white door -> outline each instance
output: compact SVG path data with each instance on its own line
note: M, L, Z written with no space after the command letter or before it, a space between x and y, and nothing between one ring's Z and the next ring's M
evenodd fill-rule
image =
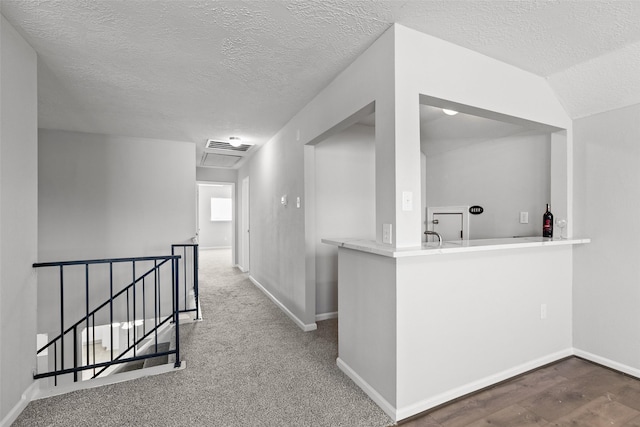
M245 177L242 182L242 192L241 215L241 236L240 238L242 247L241 248L241 254L242 260L240 266L242 271L247 272L250 270L250 260L249 256L250 252L250 238L249 215L249 177Z
M438 232L442 237L443 241L454 242L464 240L468 240L470 235L469 226L469 206L448 206L446 207L427 207L427 220L426 229ZM426 241L430 242L437 241L436 236L427 236Z
M439 233L442 237L443 241L458 241L463 239L463 217L462 213L433 213L433 230Z

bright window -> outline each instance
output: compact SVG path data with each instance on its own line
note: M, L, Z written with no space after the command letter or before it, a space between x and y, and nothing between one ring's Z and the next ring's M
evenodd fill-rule
M232 221L232 206L230 198L219 198L211 197L211 221Z

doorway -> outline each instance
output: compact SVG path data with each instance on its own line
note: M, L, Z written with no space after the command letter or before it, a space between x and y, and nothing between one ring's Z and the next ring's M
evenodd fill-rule
M201 182L197 184L197 224L198 228L197 233L199 246L200 250L219 249L231 249L230 254L233 254L235 246L235 211L234 207L235 203L235 184L222 182L218 183L208 182L205 183Z

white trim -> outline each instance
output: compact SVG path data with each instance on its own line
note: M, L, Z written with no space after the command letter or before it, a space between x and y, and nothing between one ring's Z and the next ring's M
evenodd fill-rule
M435 396L398 409L396 410L397 418L393 421L398 421L420 413L455 399L496 384L545 365L549 364L570 356L574 355L574 349L568 347L567 349L554 353L539 358L508 369L478 380L440 394Z
M108 385L145 377L155 375L182 370L186 368L186 361L182 359L180 368L174 368L174 362L161 365L110 375L106 377L92 379L49 388L40 390L31 400L36 400L64 394L76 391ZM44 382L49 378L43 378Z
M237 264L235 264L234 267L239 269L242 273L247 273L248 271L249 270L245 270L241 265Z
M249 276L250 281L268 297L292 320L305 332L312 331L317 329L317 325L315 322L310 324L306 324L295 315L283 304L265 288L254 278L251 276Z
M344 373L355 383L379 406L394 422L398 420L397 416L397 412L394 406L390 403L371 386L342 360L338 356L336 363L339 369Z
M334 319L338 318L338 312L336 311L334 312L330 312L318 314L316 314L315 318L316 322L325 320Z
M19 416L22 412L32 400L34 400L39 391L39 383L35 381L22 393L21 398L0 422L0 427L9 427Z
M251 219L250 207L251 203L250 198L250 178L247 174L240 183L239 197L235 206L238 206L237 215L237 223L236 232L238 240L237 240L234 260L243 267L240 269L244 272L250 271L250 248L251 244L250 233L250 217Z
M575 348L574 349L574 355L585 359L621 372L628 374L637 378L640 378L640 369L629 366L598 355Z
M199 250L210 250L227 249L232 249L232 246L219 246L207 247L203 247L199 246Z

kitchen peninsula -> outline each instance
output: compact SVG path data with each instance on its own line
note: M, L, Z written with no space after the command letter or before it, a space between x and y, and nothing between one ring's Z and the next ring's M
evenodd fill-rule
M395 420L401 420L461 396L572 354L572 246L589 242L588 239L546 239L539 237L475 240L439 245L429 243L416 248L397 248L370 241L351 239L323 239L323 243L338 246L339 367Z

